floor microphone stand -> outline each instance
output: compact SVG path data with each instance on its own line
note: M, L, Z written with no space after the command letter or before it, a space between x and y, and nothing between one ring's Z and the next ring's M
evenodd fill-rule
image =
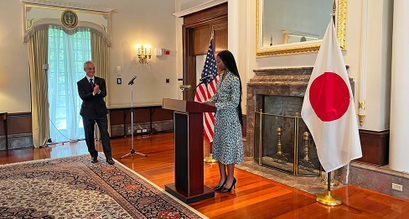
M131 156L132 159L132 154L135 154L140 155L146 157L147 157L147 155L139 152L135 152L134 147L134 141L133 118L133 88L134 80L136 77L136 76L127 84L130 85L131 85L131 147L130 152L120 157L120 159L121 159L127 156Z

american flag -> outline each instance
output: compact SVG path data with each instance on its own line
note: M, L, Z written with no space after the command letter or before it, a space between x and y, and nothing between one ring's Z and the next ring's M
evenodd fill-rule
M195 101L200 102L204 102L208 100L215 94L216 90L216 84L218 80L218 75L217 71L216 62L213 49L213 38L211 38L206 58L202 72L201 78L205 77L210 76L209 80L198 87L195 96ZM206 141L210 143L213 141L214 120L214 113L204 113L204 133Z

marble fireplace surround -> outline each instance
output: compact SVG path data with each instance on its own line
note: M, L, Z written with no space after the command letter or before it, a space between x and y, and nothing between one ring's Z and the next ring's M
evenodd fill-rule
M254 137L255 119L256 105L259 100L256 101L257 95L261 95L280 96L303 97L308 84L309 79L313 69L313 67L282 67L278 68L266 68L253 70L256 75L247 84L247 124L246 143L244 147L244 152L247 157L254 157Z
M254 136L255 124L255 111L260 107L256 105L262 103L263 96L268 96L299 97L303 98L313 69L312 65L304 67L287 67L265 68L257 69L253 70L255 75L247 84L247 114L246 141L244 145L244 152L249 161L254 159L254 144L255 140ZM335 172L335 177L343 184L346 180L346 171L344 167ZM351 87L354 88L354 84L352 78L350 78ZM348 71L349 66L346 66Z
M303 99L309 81L313 68L312 66L307 66L305 67L288 67L262 68L253 70L255 74L255 77L251 78L247 85L247 112L246 143L244 146L244 152L247 157L254 157L254 139L255 117L255 113L258 107L255 105L262 100L256 98L260 98L264 95L291 97L302 97ZM350 78L351 87L354 91L354 83L352 78ZM346 66L347 70L350 68Z

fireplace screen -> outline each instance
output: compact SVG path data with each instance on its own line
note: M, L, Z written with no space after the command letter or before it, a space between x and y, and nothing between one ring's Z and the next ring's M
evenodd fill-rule
M319 176L321 168L317 157L316 148L308 129L300 116L303 98L299 97L265 96L258 95L258 105L259 110L255 112L254 148L255 160L261 165L278 169L282 171L296 175L310 175Z

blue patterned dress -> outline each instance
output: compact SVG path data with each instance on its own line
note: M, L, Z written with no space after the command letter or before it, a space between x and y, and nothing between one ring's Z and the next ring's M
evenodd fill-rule
M224 164L238 164L244 161L244 157L241 126L238 115L238 107L240 99L240 83L239 78L229 71L228 73L224 73L219 76L220 79L216 86L216 94L208 101L215 103L217 110L215 117L213 145L212 157ZM227 74L222 82L223 74Z

